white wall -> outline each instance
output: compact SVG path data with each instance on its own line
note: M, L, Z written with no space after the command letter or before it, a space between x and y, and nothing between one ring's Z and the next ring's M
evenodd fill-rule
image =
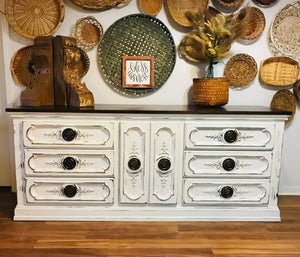
M131 98L120 95L113 90L104 80L100 74L97 63L97 48L88 52L91 63L90 69L88 73L82 80L86 83L89 89L93 92L96 104L147 104L170 105L185 105L192 102L189 96L189 91L192 84L192 78L199 77L200 66L189 64L182 59L178 57L176 63L174 71L163 87L153 94L145 97ZM300 116L296 114L294 119L290 125L286 127L283 156L282 172L280 186L280 190L281 194L300 194L300 165L297 156L300 151ZM81 9L69 1L65 0L66 10L65 20L60 28L55 34L69 36L72 34L72 28L78 19L84 17L91 15L97 18L102 25L105 31L114 21L126 15L139 12L136 0L133 0L128 6L121 8L116 8L101 12L92 12ZM19 95L23 87L15 83L10 74L9 66L11 58L18 49L24 46L32 43L32 41L24 39L10 29L3 18L2 23L3 28L4 62L4 71L6 82L6 104L19 103ZM268 8L261 8L265 15L266 19L266 29L258 41L250 45L244 45L237 43L233 43L231 54L246 53L254 57L258 64L264 59L273 56L268 46L268 36L269 28L273 18L280 9L287 4L295 1L293 0L280 0L275 6ZM276 91L261 87L257 77L254 82L248 87L242 90L236 90L230 89L230 99L228 105L258 105L269 106L271 100ZM169 15L166 5L157 17L164 22L171 32L174 38L176 45L178 45L182 37L187 30L176 24ZM4 167L0 166L0 184L9 184L9 176L7 170L9 170L9 161ZM217 65L215 75L222 76L225 64L229 57ZM0 153L6 152L8 146L6 142L3 145L1 137ZM256 6L251 0L246 0L243 6L247 5ZM4 107L1 103L1 113L4 111ZM6 157L3 157L1 163L5 162ZM8 145L12 148L12 142ZM0 102L4 101L2 96Z

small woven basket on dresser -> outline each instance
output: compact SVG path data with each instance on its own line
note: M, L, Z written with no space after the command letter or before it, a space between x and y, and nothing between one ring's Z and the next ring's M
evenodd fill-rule
M201 106L220 106L224 105L228 103L229 95L229 81L225 78L194 78L193 81L193 99L195 104Z

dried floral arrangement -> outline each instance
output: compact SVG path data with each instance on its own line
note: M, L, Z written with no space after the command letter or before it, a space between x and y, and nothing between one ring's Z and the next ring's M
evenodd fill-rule
M209 12L209 0L206 0L205 8L199 9L197 13L187 12L186 16L191 22L193 30L186 34L181 41L179 47L180 53L188 60L194 62L207 62L209 63L207 75L208 79L214 77L213 70L213 65L218 63L223 58L228 55L232 44L243 32L246 29L249 15L247 11L247 6L245 9L245 14L244 18L238 21L235 19L233 14L226 16L220 13L213 13Z

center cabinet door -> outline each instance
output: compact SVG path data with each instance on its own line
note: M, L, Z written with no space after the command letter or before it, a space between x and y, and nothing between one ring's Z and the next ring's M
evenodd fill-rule
M180 123L147 122L139 121L132 121L128 122L122 122L120 125L120 203L158 204L177 204L177 181L179 161L179 152L180 147L179 142Z

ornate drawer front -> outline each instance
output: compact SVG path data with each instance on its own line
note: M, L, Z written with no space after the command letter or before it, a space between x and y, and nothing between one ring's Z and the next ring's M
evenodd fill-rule
M72 150L62 150L64 149L55 150L47 149L49 150L29 149L25 149L25 171L26 175L42 175L49 176L50 175L61 176L113 176L114 166L114 151L98 151L88 150L84 151Z
M236 179L212 180L190 179L185 179L183 187L183 203L186 204L254 204L261 204L268 203L269 180L258 180Z
M221 175L232 176L237 175L248 176L254 176L269 177L271 168L272 160L272 156L271 152L256 151L254 152L247 151L239 152L230 151L222 152L213 151L208 153L209 152L204 152L186 151L184 158L184 176L189 177L212 176Z
M186 123L185 132L185 144L186 148L195 149L203 147L257 147L267 149L273 149L273 142L274 126L272 125L261 126L257 125L257 127L249 127L249 125L235 126L231 126L225 127L218 123L216 126L204 124L190 123Z
M37 203L41 202L54 203L66 202L77 203L113 203L113 179L58 179L26 178L26 198L29 203Z
M104 122L100 124L96 125L92 125L60 124L57 122L50 124L51 123L23 122L24 144L26 146L38 146L42 145L51 146L55 146L59 145L66 146L72 145L91 146L99 147L104 148L112 148L114 144L113 145L113 140L114 122Z

